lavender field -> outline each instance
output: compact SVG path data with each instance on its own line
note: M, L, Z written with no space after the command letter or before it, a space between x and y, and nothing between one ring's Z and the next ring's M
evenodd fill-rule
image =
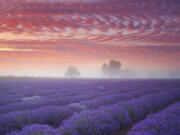
M49 79L17 78L0 79L0 135L180 135L180 80L159 80L161 79L152 80L148 79L144 80L120 80L116 79L112 80L104 79L83 79L72 80L70 79Z

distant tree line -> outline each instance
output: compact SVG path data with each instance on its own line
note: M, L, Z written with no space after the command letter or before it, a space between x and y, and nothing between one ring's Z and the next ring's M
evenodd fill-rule
M104 63L101 67L102 75L107 78L116 78L120 77L121 71L120 69L122 65L120 61L115 60L111 60L107 63ZM75 78L80 77L81 74L78 68L74 66L69 66L67 69L67 70L65 74L66 77L71 78Z

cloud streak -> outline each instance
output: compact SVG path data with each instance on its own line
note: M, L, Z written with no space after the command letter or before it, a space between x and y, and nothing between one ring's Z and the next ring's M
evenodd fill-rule
M7 48L0 48L0 52L1 51L7 52L5 51L10 52L30 52L34 50L29 49L21 49Z

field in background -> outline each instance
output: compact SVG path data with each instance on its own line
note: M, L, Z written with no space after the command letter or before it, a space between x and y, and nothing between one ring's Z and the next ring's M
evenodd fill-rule
M59 79L11 78L0 78L0 135L10 134L11 135L122 135L172 135L176 135L180 134L180 129L178 125L180 125L180 80L162 80L158 79L154 80L120 80L116 79L112 80L104 79L105 80L97 79L79 79L75 80L65 79L67 80Z

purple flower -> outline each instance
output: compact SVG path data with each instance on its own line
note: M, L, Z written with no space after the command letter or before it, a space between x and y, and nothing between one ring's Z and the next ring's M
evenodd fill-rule
M180 102L178 102L174 104L169 106L165 109L157 113L149 115L145 120L139 123L135 124L131 130L129 131L128 135L163 135L179 135L180 133L180 113L179 115L180 109ZM147 134L144 134L145 133Z

